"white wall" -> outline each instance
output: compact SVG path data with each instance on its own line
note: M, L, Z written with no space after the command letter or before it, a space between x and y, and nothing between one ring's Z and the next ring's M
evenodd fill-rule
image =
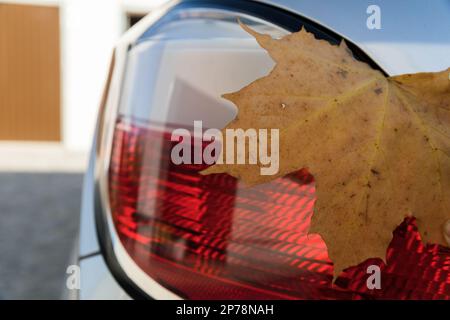
M168 0L0 0L0 3L9 3L60 6L61 56L61 84L62 92L61 96L62 120L61 118L63 143L66 148L71 151L88 151L91 144L98 109L114 45L117 40L126 29L126 13L145 13L151 11L154 7L163 3Z
M87 150L91 143L99 104L101 97L114 44L126 28L126 19L127 3L122 0L61 0L62 61L63 115L63 138L66 148L72 150ZM133 6L135 7L141 4L140 11L145 11L144 3L148 3L153 1L139 1L133 0Z
M124 20L118 0L61 0L61 13L62 85L63 109L62 116L63 140L66 147L71 150L87 150L90 144L99 103L112 51L113 45L124 29Z

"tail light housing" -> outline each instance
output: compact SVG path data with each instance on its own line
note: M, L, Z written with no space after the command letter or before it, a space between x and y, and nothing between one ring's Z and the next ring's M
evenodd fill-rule
M203 176L199 172L207 167L205 163L175 165L170 159L171 149L177 141L171 141L171 130L181 127L189 129L194 120L202 120L208 127L221 128L236 115L235 107L218 98L221 93L235 90L269 71L273 63L236 24L236 17L275 36L287 32L266 20L213 7L205 9L180 7L157 15L154 26L143 33L132 34L122 54L123 65L116 68L111 84L121 95L108 100L103 129L97 174L98 190L97 222L105 254L122 280L130 283L145 295L156 298L217 299L450 299L450 253L448 248L422 244L413 219L407 219L393 232L393 239L387 253L387 265L376 259L371 259L347 270L332 285L332 264L328 257L326 247L320 236L307 236L315 199L314 179L305 169L257 187L244 187L234 178L225 174ZM366 283L368 265L379 265L382 272L382 289L369 289ZM115 54L120 57L120 45Z

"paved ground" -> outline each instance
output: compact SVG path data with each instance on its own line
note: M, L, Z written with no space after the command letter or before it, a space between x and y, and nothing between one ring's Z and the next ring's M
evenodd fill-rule
M65 281L65 272L78 229L79 213L82 179L82 173L38 173L28 172L22 173L0 172L0 299L56 299L60 297Z

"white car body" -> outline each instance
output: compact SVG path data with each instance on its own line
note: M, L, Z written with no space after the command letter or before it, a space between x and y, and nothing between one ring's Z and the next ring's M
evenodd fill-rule
M393 75L426 71L440 71L450 66L450 1L445 0L423 1L375 1L381 11L381 29L369 29L365 24L370 14L366 9L375 2L368 0L350 0L345 2L333 0L281 0L279 1L259 1L293 12L329 29L352 42L364 52L389 75ZM96 230L95 211L95 166L98 161L94 144L84 182L78 258L81 269L81 288L78 293L79 299L130 299L126 289L116 281L103 257ZM116 61L122 59L128 45L136 41L154 22L159 16L164 14L174 3L162 8L146 17L127 33L117 45L116 54ZM177 299L177 296L150 279L145 279L141 288L154 298L163 299ZM146 277L137 266L130 266L127 272L134 281L140 281ZM110 94L119 94L120 80L116 84L113 79L111 83ZM127 257L117 257L123 263L128 263ZM242 1L242 6L247 1Z

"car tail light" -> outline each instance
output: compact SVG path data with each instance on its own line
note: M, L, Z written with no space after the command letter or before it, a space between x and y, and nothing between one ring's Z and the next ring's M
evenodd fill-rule
M450 250L436 245L423 246L413 219L407 219L393 232L393 239L387 253L387 266L378 259L371 259L348 269L332 284L332 264L327 255L327 248L319 235L307 236L315 200L314 178L303 169L272 182L252 187L244 187L234 178L225 174L203 176L199 172L207 167L205 163L175 165L170 158L172 148L176 142L170 141L173 128L190 128L195 120L203 120L204 127L221 128L237 114L235 108L219 98L222 93L234 91L270 71L274 63L236 23L236 15L253 27L276 36L287 31L263 20L221 10L206 9L194 10L182 8L168 13L140 36L116 49L116 61L107 103L97 171L98 191L102 209L97 211L99 235L110 234L110 241L102 240L107 262L115 255L115 265L127 275L119 277L133 283L146 294L159 298L164 290L181 298L198 299L450 299ZM249 2L260 18L265 7L265 18L295 22L298 18L254 2ZM381 270L381 289L368 289L367 282L369 265L379 265ZM310 29L324 38L327 33L311 24Z
M423 246L412 220L406 220L394 233L394 238L388 251L388 267L376 258L349 269L332 287L332 265L327 256L326 246L319 236L306 236L313 210L315 196L313 178L304 170L269 183L254 187L242 187L236 179L226 174L204 176L198 173L208 165L174 165L170 158L171 147L176 143L171 141L170 132L148 123L143 125L121 119L116 123L109 176L110 205L114 223L123 246L140 268L156 281L186 299L351 299L370 298L414 299L450 298L450 251L437 246ZM380 265L382 272L382 289L369 290L366 284L367 266L373 264Z

